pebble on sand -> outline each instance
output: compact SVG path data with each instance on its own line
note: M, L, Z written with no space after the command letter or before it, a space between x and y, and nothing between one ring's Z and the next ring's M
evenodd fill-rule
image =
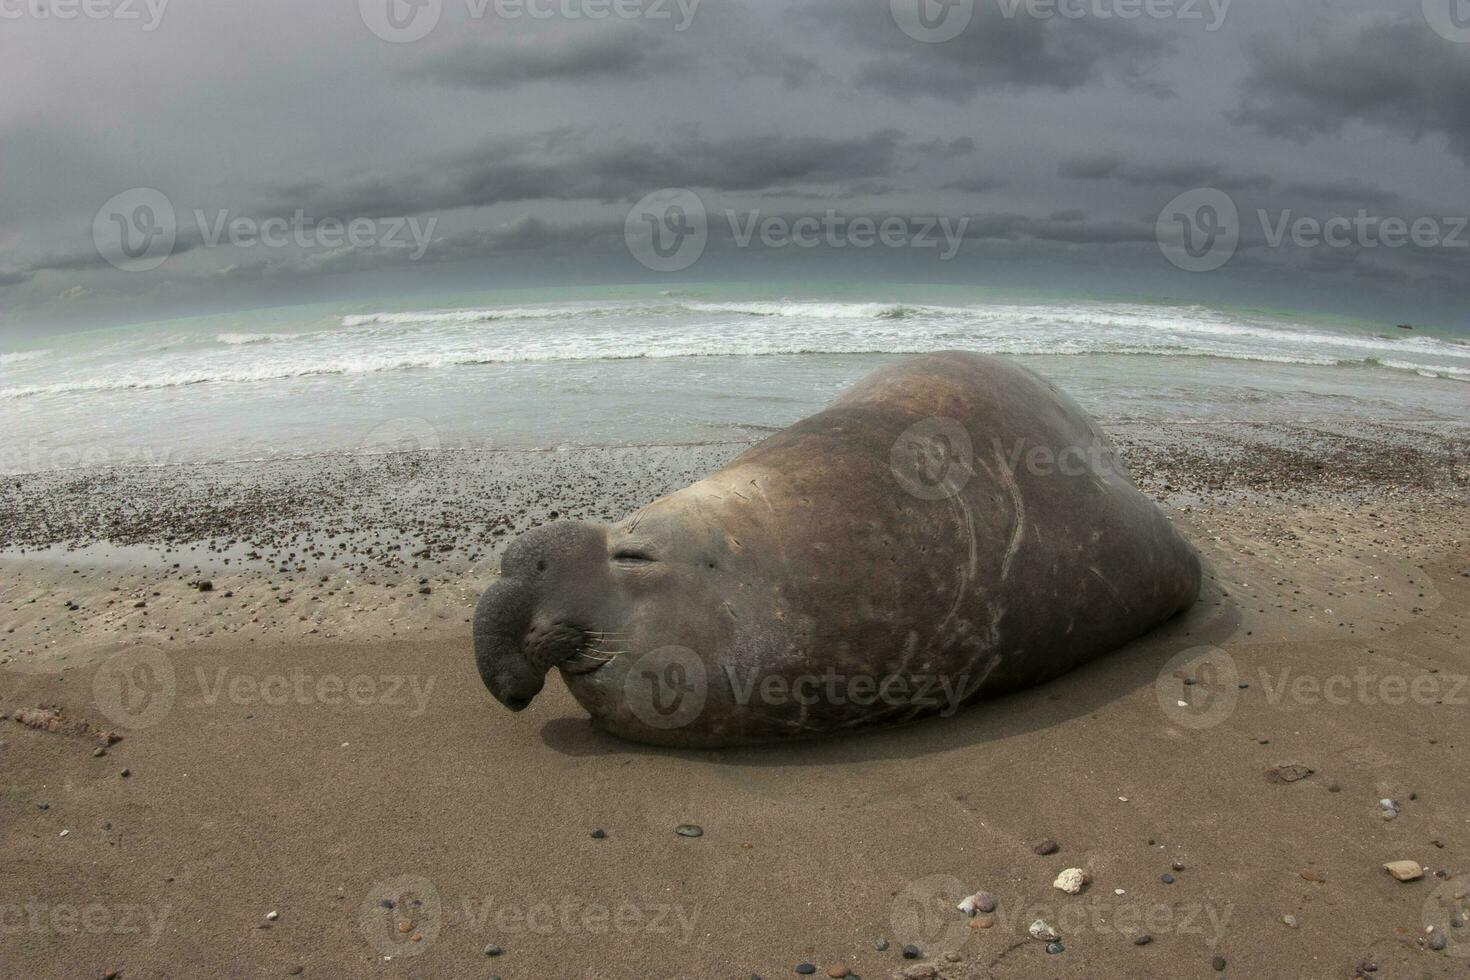
M1152 941L1152 935L1145 933L1135 936L1132 943L1137 946L1144 946L1150 944Z
M994 912L998 903L996 897L990 893L981 891L967 897L956 907L967 915L974 916L977 912L986 913Z
M805 962L798 964L795 968L795 972L800 975L813 975L816 971L816 966L810 963Z
M1423 877L1424 870L1417 862L1410 860L1401 860L1387 863L1383 867L1388 873L1401 882L1407 882L1417 880Z
M902 956L906 959L916 959L921 956L921 952L918 947L912 944L906 944L902 950Z
M1029 927L1028 932L1035 939L1046 942L1055 942L1061 937L1056 929L1042 919L1036 919Z
M1069 868L1062 871L1053 882L1053 887L1070 895L1077 895L1082 891L1089 881L1087 873L1081 868Z
M504 952L502 948L495 944L491 943L486 945L482 951L484 956L491 957L495 957L500 955Z
M852 971L846 964L838 963L828 967L826 971L826 975L834 980L841 980L850 976Z
M605 839L607 835L605 830L600 828L592 830L590 837L594 839Z
M1217 955L1212 958L1212 968L1217 972L1222 972L1225 970L1227 963L1226 959L1222 956Z
M677 826L676 831L678 835L691 838L697 838L703 836L703 829L697 825L689 824Z
M1039 842L1033 846L1033 850L1037 855L1044 856L1050 855L1055 853L1059 850L1059 846L1055 840L1048 838Z

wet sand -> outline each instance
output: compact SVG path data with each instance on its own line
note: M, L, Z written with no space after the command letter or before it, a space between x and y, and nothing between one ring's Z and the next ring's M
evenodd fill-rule
M52 709L86 728L51 732L0 719L0 974L21 976L750 977L791 977L800 962L862 974L958 977L1470 976L1470 927L1450 923L1470 853L1470 545L1465 432L1370 428L1333 432L1222 425L1112 431L1141 487L1162 501L1211 567L1206 596L1191 614L1120 652L1043 688L904 729L831 742L720 752L653 750L598 734L554 677L531 709L513 716L489 700L470 659L466 618L507 537L550 516L613 517L716 466L740 445L536 454L442 454L8 478L0 508L0 712ZM951 906L980 889L999 899L988 929ZM1092 882L1076 897L1051 887L1063 868L1085 868ZM1406 858L1425 866L1423 879L1399 883L1381 865ZM1027 935L1037 917L1061 932L1062 953Z

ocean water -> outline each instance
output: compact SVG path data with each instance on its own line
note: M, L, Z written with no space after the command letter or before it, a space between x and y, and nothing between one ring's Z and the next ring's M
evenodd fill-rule
M1059 382L1105 424L1110 422L1319 421L1372 419L1408 423L1460 422L1470 416L1470 338L1349 320L1271 311L1049 296L1013 296L947 286L771 288L727 284L676 290L629 287L406 298L384 307L327 304L185 318L54 337L0 351L0 472L22 472L96 465L162 465L342 452L365 453L424 448L518 449L750 440L817 410L859 376L904 354L960 348L1009 355Z

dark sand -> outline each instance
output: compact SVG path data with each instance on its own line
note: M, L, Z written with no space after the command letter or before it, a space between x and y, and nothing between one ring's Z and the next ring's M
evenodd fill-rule
M1 712L46 707L124 738L96 757L97 739L0 721L0 975L23 977L362 977L788 977L803 960L876 978L932 968L942 977L1350 977L1372 963L1376 977L1470 977L1470 927L1451 927L1450 901L1470 884L1470 587L1464 432L1202 427L1114 431L1140 484L1166 504L1212 568L1207 598L1190 615L1127 649L1040 689L902 730L797 746L717 752L650 750L596 733L555 677L531 709L513 716L490 701L472 666L465 619L507 536L556 513L607 518L691 480L741 447L311 460L251 467L95 472L12 478L0 496ZM982 888L1000 899L991 929L949 907ZM1039 916L1059 929L1066 951L1052 955L1025 930ZM1077 897L1050 886L1064 867L1086 868L1093 882ZM1400 884L1381 865L1405 858L1425 865L1424 879ZM1272 781L1267 770L1288 765L1313 770L1295 782ZM1038 857L1031 845L1050 836L1060 852ZM704 828L697 840L674 834L686 822ZM1382 819L1382 798L1398 801L1396 819ZM1427 948L1436 923L1448 948Z

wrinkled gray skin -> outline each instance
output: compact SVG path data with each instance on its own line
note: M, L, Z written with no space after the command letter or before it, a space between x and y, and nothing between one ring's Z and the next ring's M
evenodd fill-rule
M770 437L704 480L648 505L612 527L564 520L529 531L512 543L502 557L502 577L482 594L473 619L478 671L496 699L517 712L531 702L554 666L598 727L635 741L678 746L720 746L834 734L900 723L1045 682L1128 642L1193 605L1200 587L1199 559L1156 506L1133 487L1103 434L1080 408L1045 380L1004 360L960 351L912 358L867 377L826 410ZM926 428L957 426L968 434L974 462L960 439L926 439ZM875 700L861 677L907 685Z

